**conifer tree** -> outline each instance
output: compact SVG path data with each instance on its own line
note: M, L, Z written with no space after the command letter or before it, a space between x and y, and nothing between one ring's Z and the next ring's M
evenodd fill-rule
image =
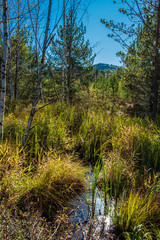
M90 46L89 40L85 41L85 40L84 36L86 32L86 28L84 27L82 21L79 25L76 21L77 16L75 11L71 8L66 18L66 48L67 70L67 80L68 98L71 101L73 93L74 93L75 89L75 79L80 79L83 83L87 82L87 78L89 78L88 74L89 74L92 67L93 61L95 56L94 56L92 52L92 48ZM50 57L53 64L52 65L53 68L60 71L63 61L63 27L61 26L57 29L58 38L52 43Z
M144 96L148 96L146 100L149 103L146 105L150 106L150 113L153 121L155 121L157 112L157 108L159 99L159 85L160 79L159 70L159 60L160 56L159 52L160 38L160 0L133 0L129 1L125 0L122 0L126 7L125 8L121 8L118 10L129 17L133 24L128 28L124 23L120 23L116 24L112 21L107 21L103 19L100 21L108 28L113 32L109 36L113 38L120 43L123 47L127 48L128 53L124 59L124 63L126 64L130 78L129 78L132 82L132 84L127 84L132 90L133 85L134 80L135 82L134 86L141 86L140 89L139 94L137 94L137 98L140 102L140 96L144 95L142 96L144 101ZM134 36L134 44L130 44L127 39ZM140 80L140 74L142 75ZM134 92L136 89L134 87ZM123 36L126 35L126 37Z

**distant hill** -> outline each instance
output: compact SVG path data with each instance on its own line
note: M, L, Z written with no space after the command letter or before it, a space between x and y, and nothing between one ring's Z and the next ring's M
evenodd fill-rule
M115 65L110 64L112 65L103 63L99 63L92 66L97 67L97 70L101 70L106 71L108 70L106 69L115 70L119 67Z

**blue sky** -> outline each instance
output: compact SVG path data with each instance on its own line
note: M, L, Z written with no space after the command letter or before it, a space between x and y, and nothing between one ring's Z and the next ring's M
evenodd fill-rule
M90 5L87 13L83 20L84 24L84 26L85 24L87 29L86 38L88 38L90 42L90 43L94 48L94 52L99 54L95 58L95 63L106 63L116 65L121 65L120 60L120 58L116 57L116 53L121 50L123 50L120 45L120 44L116 42L112 39L107 36L110 31L107 29L105 27L100 21L101 18L105 18L107 20L113 20L116 22L126 22L127 18L121 13L119 13L118 9L124 5L120 4L115 4L114 5L113 0L93 0Z
M78 8L78 15L80 19L82 15L84 15L82 19L87 31L85 35L86 40L89 39L91 47L93 47L93 52L97 54L96 58L94 63L104 63L116 65L120 66L123 63L120 63L120 58L115 55L119 51L124 51L120 45L120 44L116 42L112 39L107 36L110 32L100 21L101 17L103 20L103 18L107 20L107 21L112 20L116 23L119 22L129 23L128 18L118 11L119 8L124 6L122 3L116 4L113 3L113 0L81 0L81 4ZM51 22L53 23L54 21L55 15L56 17L57 7L59 10L59 15L63 14L62 13L62 5L63 1L61 0L59 1L55 0L53 5ZM84 14L84 10L88 3L89 2L90 2L89 6L87 10L86 14ZM48 7L48 4L46 4L48 0L45 0L43 9L44 8ZM68 3L67 9L69 9L70 4ZM121 0L117 0L117 2L121 2ZM59 4L59 9L58 7ZM61 23L62 19L60 22Z

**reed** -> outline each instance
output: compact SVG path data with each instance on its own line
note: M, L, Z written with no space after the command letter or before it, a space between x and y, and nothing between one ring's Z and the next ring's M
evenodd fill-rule
M139 229L140 228L136 228L136 226L142 226L141 224L143 224L143 228L142 235L146 234L148 231L152 233L154 224L157 224L159 218L157 210L159 207L159 203L153 195L149 197L148 198L148 194L134 193L132 190L129 195L130 196L128 196L124 194L122 196L119 200L116 207L113 218L120 232L130 232L134 233L134 231ZM135 233L138 234L139 232Z
M98 177L100 170L101 166L101 162L99 159L96 163L96 164L94 168L93 174L92 185L92 217L93 219L95 215L95 211L96 197L96 189L97 185Z
M134 228L132 233L124 232L123 234L126 240L139 240L148 239L152 239L151 234L149 232L144 234L141 234L141 229L142 231L141 227L142 229L142 225L142 224L135 227Z
M84 188L84 181L83 177L85 171L81 164L76 165L76 160L77 156L81 157L84 162L91 162L95 166L93 175L92 194L92 215L94 218L95 206L95 195L97 183L103 192L105 204L107 205L107 195L116 200L116 205L114 217L116 224L121 232L126 232L130 233L132 238L135 227L143 224L141 236L151 229L152 233L159 237L159 217L157 213L159 206L158 199L159 195L160 149L160 145L159 128L147 118L144 119L122 115L110 114L106 105L99 100L95 92L91 92L91 96L87 95L88 100L78 104L62 107L60 102L55 103L36 113L27 143L25 148L21 148L21 143L29 113L29 107L22 112L21 108L17 108L13 113L9 113L5 120L4 132L5 140L0 147L0 179L1 183L0 190L0 197L6 201L9 206L21 207L30 202L36 202L38 208L43 210L48 215L58 207L66 206L68 198Z
M105 166L103 157L102 160L102 164L103 178L103 186L104 198L105 210L107 210L107 197L109 189L108 186L108 180L106 174Z

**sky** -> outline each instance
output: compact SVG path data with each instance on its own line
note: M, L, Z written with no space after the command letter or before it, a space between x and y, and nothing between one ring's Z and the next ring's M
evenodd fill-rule
M113 0L80 0L81 3L78 8L78 18L81 18L83 16L82 20L86 29L85 39L90 41L90 45L93 49L93 52L97 55L93 64L102 63L110 64L114 65L121 66L120 58L116 56L116 53L120 51L124 51L118 42L116 42L112 39L107 36L111 32L101 23L100 19L104 19L108 21L112 20L116 23L120 22L129 23L128 18L118 11L120 7L124 7L123 3L116 3L118 4L113 3ZM55 18L57 10L59 8L59 15L63 14L62 13L62 6L63 0L58 0L60 1L55 0L53 6L52 13ZM90 1L89 7L84 15L84 10ZM45 6L43 8L48 7L47 0L44 1ZM70 5L70 1L68 1L67 10L68 12ZM50 20L54 23L54 18ZM116 0L117 2L121 2L121 0ZM62 25L62 18L60 22ZM56 7L56 3L58 4Z
M123 63L120 63L120 58L115 55L119 51L124 51L121 47L119 43L116 42L112 39L107 36L110 32L100 21L100 19L112 20L116 22L127 22L127 18L117 10L124 5L120 4L115 4L114 5L113 0L93 0L90 5L88 9L87 13L83 20L84 24L85 25L87 30L86 35L85 34L86 39L89 39L90 43L93 48L94 53L97 53L94 64L95 63L104 63L116 65L120 66Z

